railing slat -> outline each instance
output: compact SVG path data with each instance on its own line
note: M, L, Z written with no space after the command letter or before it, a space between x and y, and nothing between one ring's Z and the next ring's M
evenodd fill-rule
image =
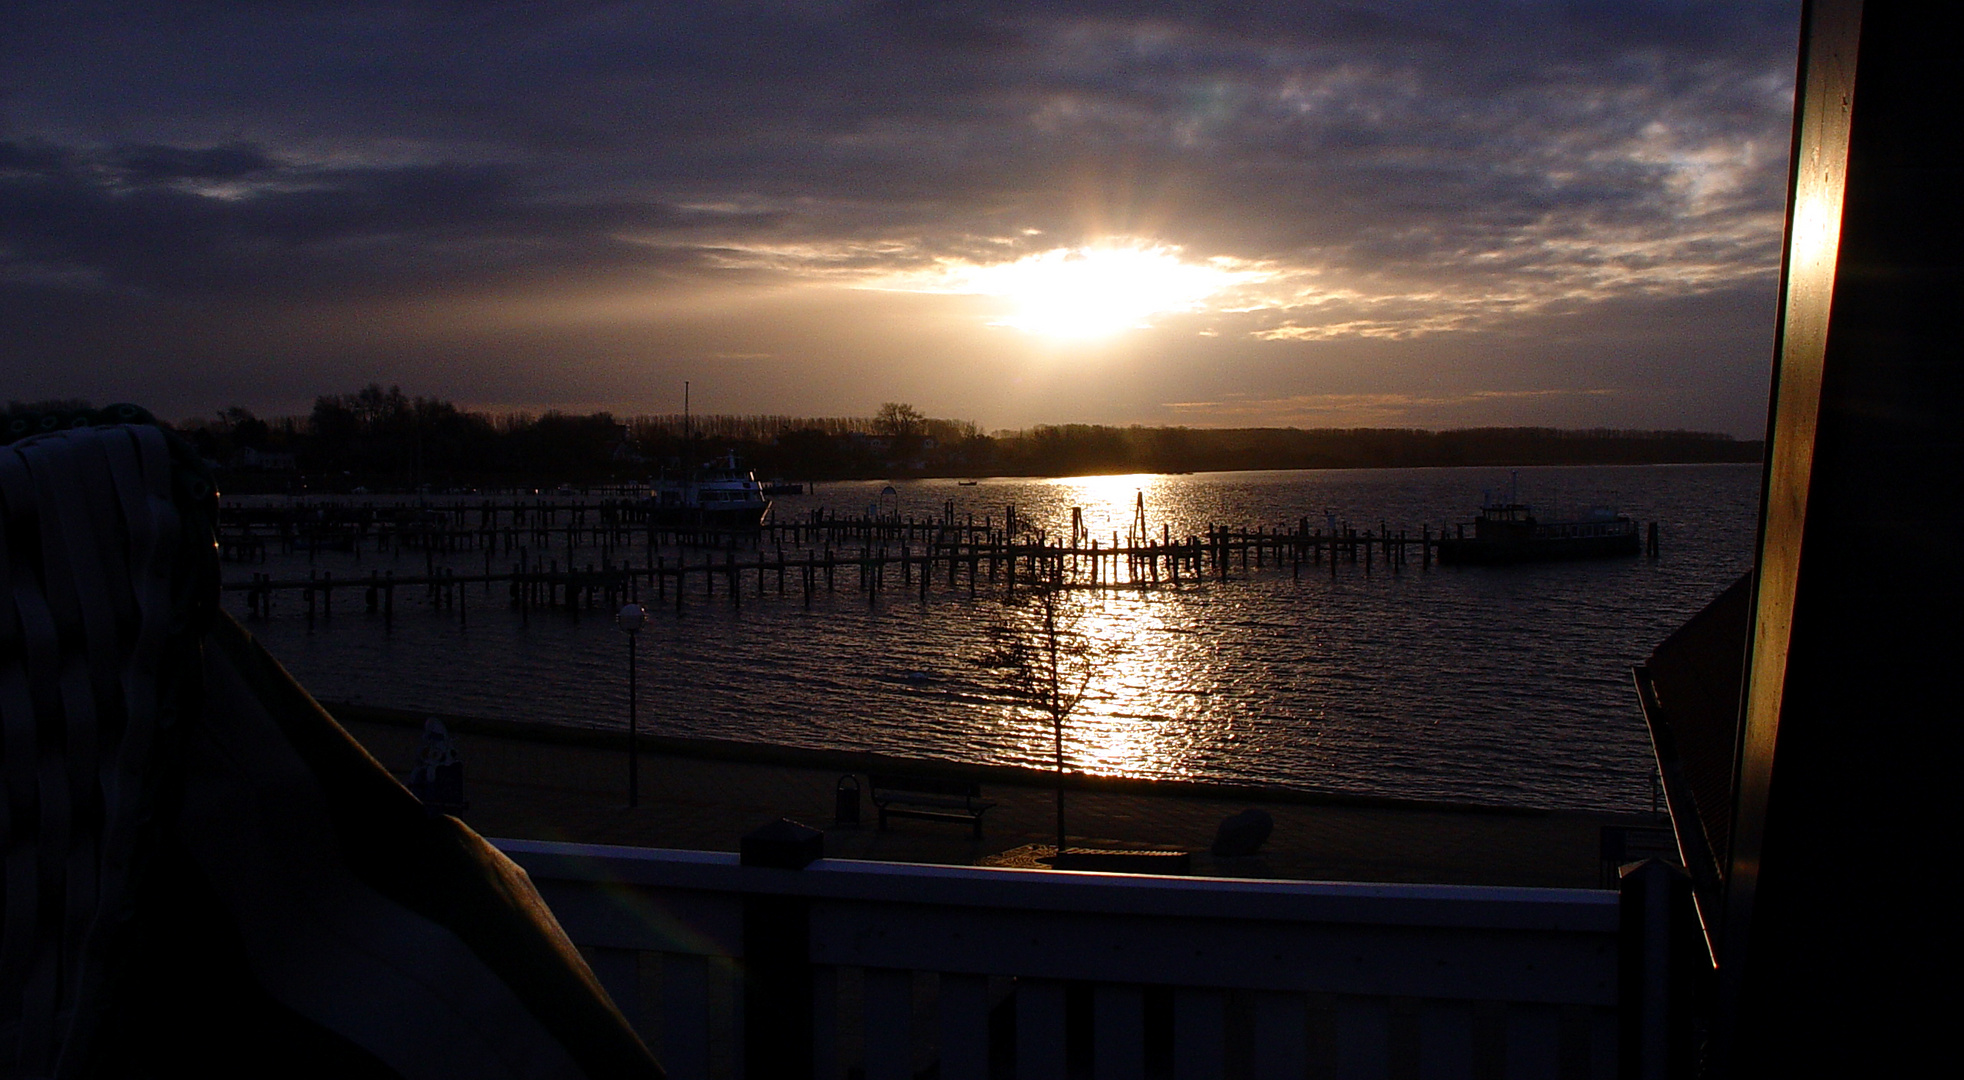
M1506 1051L1506 1074L1509 1080L1557 1080L1559 1073L1559 1012L1552 1006L1525 1004L1509 1006L1507 1018Z
M1599 1080L1613 1080L1618 1074L1618 1017L1615 1009L1600 1008L1592 1010L1590 1028L1590 1076Z
M1300 1080L1307 1071L1306 1044L1307 1005L1300 995L1260 992L1252 997L1253 1040L1251 1061L1254 1080Z
M1336 1009L1336 1080L1386 1080L1389 1074L1389 1051L1390 1029L1388 1003L1380 999L1346 996L1338 998Z
M909 1080L912 1076L912 972L893 969L874 968L864 971L864 1008L865 1072L866 1080Z
M1428 1001L1421 1006L1419 1016L1419 1080L1474 1080L1474 1021L1472 1009L1465 1004L1442 1001Z
M813 971L814 992L813 997L813 1049L814 1077L818 1080L840 1080L844 1071L839 1052L839 973L837 968L826 966L816 966Z
M986 1080L989 1074L988 1001L988 979L982 976L942 974L939 980L938 1011L939 1026L940 1080Z
M700 955L669 953L662 956L662 1012L658 1055L672 1080L707 1080L709 1073L709 996L708 959Z
M1058 981L1037 979L1018 979L1015 992L1016 1028L1016 1077L1020 1080L1066 1080L1066 1037L1064 984Z
M710 969L710 1074L720 1080L726 1076L735 1080L746 1076L744 1034L745 1028L745 1005L743 989L743 972L737 959L730 956L710 956L707 961Z
M1144 1074L1144 993L1138 986L1098 985L1093 992L1094 1075L1097 1080L1139 1080Z
M1174 991L1174 1074L1182 1080L1220 1080L1225 1071L1225 1041L1226 995L1218 991L1185 988Z

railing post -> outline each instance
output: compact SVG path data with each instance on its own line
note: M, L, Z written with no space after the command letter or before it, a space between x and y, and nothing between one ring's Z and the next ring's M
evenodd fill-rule
M814 1076L814 982L810 946L810 901L803 896L745 893L742 903L743 955L743 1055L746 1075L761 1078L808 1078ZM740 864L798 871L823 856L823 833L783 818L742 837Z
M1623 1080L1673 1080L1695 1076L1700 1050L1701 993L1713 972L1692 897L1690 877L1680 868L1653 858L1623 866L1620 881L1619 982L1619 1077Z

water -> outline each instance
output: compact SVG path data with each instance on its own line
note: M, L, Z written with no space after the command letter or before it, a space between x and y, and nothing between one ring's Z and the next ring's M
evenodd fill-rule
M1628 668L1750 565L1760 470L1755 465L1542 468L1518 470L1518 494L1549 518L1604 504L1661 527L1662 557L1498 567L1351 566L1256 569L1230 580L1071 594L1073 624L1106 650L1065 730L1069 766L1104 774L1220 780L1498 804L1631 810L1649 808L1652 764ZM1052 757L1050 720L1020 703L986 658L992 626L1028 617L984 590L975 601L937 580L925 602L896 580L870 605L847 570L806 608L792 573L786 598L746 596L742 608L692 595L684 613L658 607L638 646L644 731L1047 768ZM612 727L626 724L626 638L602 615L535 611L525 625L494 589L470 595L467 626L400 589L393 632L351 606L310 628L291 594L251 628L316 696L413 709ZM1374 531L1466 520L1486 489L1501 497L1515 480L1506 469L1414 469L1274 472L985 481L969 487L948 480L824 485L817 493L778 500L778 513L801 517L810 507L939 516L945 502L1001 525L1005 504L1055 537L1068 534L1073 506L1101 542L1126 531L1143 492L1151 535L1203 533L1209 523L1323 528L1331 518ZM421 554L390 556L321 556L338 578L398 564L398 574L420 574ZM305 573L305 556L226 572ZM483 567L475 551L451 557L460 573Z

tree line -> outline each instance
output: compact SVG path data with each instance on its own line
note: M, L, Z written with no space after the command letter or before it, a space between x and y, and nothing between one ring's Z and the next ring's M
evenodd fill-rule
M777 415L617 416L610 413L486 413L372 384L353 393L320 396L308 415L266 419L238 405L175 425L205 456L226 471L228 490L321 490L545 486L635 481L734 451L763 476L802 480L878 479L905 476L1065 475L1318 468L1747 462L1760 460L1761 441L1695 431L1533 428L1405 429L1192 428L1067 424L985 434L971 421L929 417L906 403L887 402L867 417L802 417ZM12 403L9 412L33 412L36 406Z

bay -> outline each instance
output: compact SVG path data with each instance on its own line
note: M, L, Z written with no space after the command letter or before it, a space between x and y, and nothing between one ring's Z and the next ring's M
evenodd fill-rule
M1109 648L1065 734L1067 767L1103 774L1216 780L1507 805L1633 810L1650 807L1652 763L1628 668L1751 565L1760 471L1754 464L1504 469L1371 469L1097 477L840 483L776 501L781 520L814 510L1002 522L1009 510L1055 537L1069 534L1074 507L1101 545L1129 532L1142 497L1149 537L1201 535L1210 525L1408 530L1466 521L1485 496L1515 493L1548 520L1607 505L1661 529L1660 557L1494 567L1326 566L1234 567L1229 579L1073 592L1081 627ZM848 571L805 603L793 574L787 596L756 596L753 576L742 606L691 596L680 612L661 604L637 645L644 731L1048 768L1051 724L1018 699L984 660L992 628L1015 620L997 592L932 583L927 598L894 585L868 599ZM523 621L498 593L469 595L466 620L402 593L392 629L356 609L308 622L290 598L247 626L319 697L403 708L608 728L625 726L627 641L602 614L534 611ZM421 554L367 555L358 567L347 555L321 555L314 567L344 578L387 567L420 574ZM307 557L283 555L269 565L227 565L230 579L256 571L306 575ZM443 558L463 573L483 569L474 551ZM228 592L227 605L243 616L243 597Z

